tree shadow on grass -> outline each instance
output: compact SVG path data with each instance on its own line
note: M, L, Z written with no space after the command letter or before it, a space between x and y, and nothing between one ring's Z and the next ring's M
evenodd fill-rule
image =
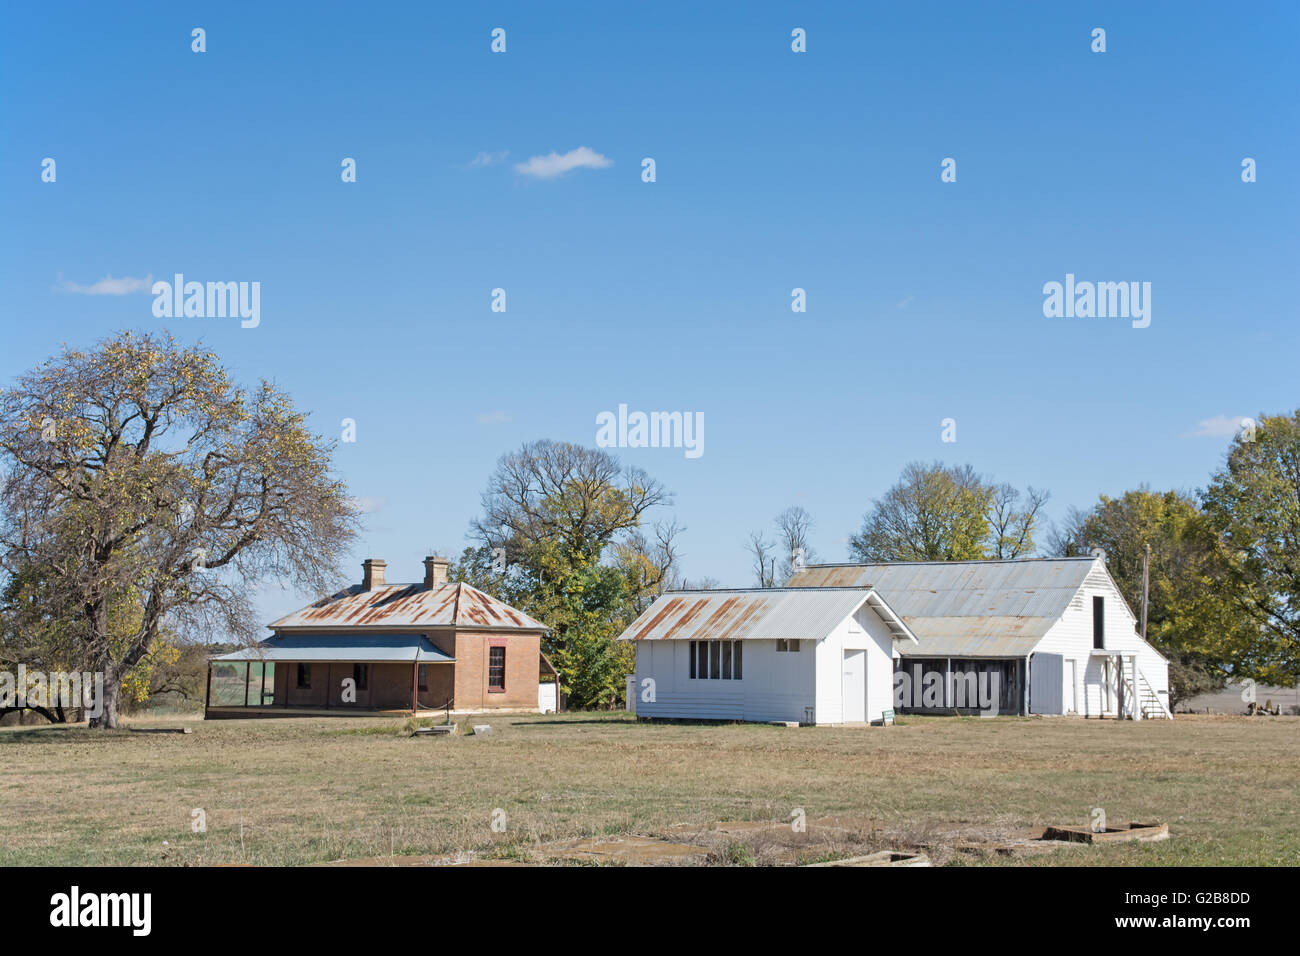
M127 729L104 730L75 725L45 725L16 729L0 728L0 744L45 743L83 743L131 739L134 735Z

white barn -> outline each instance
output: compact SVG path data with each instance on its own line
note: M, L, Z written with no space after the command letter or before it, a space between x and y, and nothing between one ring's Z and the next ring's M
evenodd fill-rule
M705 719L776 720L829 724L879 720L884 709L923 713L965 712L1142 718L1169 717L1167 660L1137 634L1135 620L1101 558L1083 558L808 566L784 588L749 591L672 592L659 598L619 639L637 642L636 709L640 716ZM741 668L723 665L741 656Z

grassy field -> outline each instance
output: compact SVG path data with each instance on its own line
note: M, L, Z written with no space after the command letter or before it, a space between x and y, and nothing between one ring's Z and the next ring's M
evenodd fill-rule
M1024 860L957 853L951 862L1047 865L1300 864L1300 718L1191 717L1141 723L1068 719L907 718L896 728L783 728L749 725L639 724L619 713L481 717L494 727L488 736L400 737L401 720L350 718L206 722L172 717L162 723L191 725L192 735L93 732L80 727L0 728L0 864L299 864L380 856L473 854L524 859L543 841L626 834L668 837L724 821L786 821L797 807L810 818L843 815L858 821L840 846L809 847L822 857L909 842L951 824L999 829L1052 822L1086 826L1092 807L1104 808L1111 822L1168 822L1173 838L1159 844L1077 848ZM710 858L718 862L767 862L760 838L731 840ZM504 811L505 833L489 826L497 809ZM191 821L202 810L207 832L193 832Z

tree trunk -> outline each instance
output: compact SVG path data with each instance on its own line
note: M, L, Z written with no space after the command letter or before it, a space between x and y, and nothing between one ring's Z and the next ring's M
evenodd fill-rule
M120 681L118 675L112 671L105 672L103 689L102 712L100 716L90 718L88 724L90 728L107 729L116 729L118 725L118 700L120 688Z

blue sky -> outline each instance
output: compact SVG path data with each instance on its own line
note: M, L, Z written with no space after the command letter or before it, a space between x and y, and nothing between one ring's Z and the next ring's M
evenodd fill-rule
M749 585L744 539L791 503L811 511L820 559L844 560L846 538L910 459L938 459L1052 491L1050 518L1139 484L1195 490L1221 461L1229 435L1199 423L1296 408L1299 6L1272 2L1236 9L1175 4L545 4L138 4L9 5L0 34L0 275L6 308L0 379L8 380L68 343L86 346L122 328L162 330L210 345L244 382L272 378L332 437L345 417L357 420L357 442L339 446L337 463L354 494L375 504L355 557L386 557L394 579L417 580L428 548L459 553L487 477L500 454L538 437L594 444L596 414L618 408L703 412L706 453L691 461L678 449L620 450L674 491L686 574ZM261 282L261 325L244 330L237 319L156 319L148 290L118 295L80 293L106 277L170 279L178 271L195 280ZM1042 286L1065 278L1152 283L1151 326L1136 330L1123 318L1044 318ZM519 171L518 164L585 146L609 162L547 179ZM302 602L273 590L265 597L267 619ZM342 158L356 158L357 183L340 181ZM1242 158L1257 160L1258 182L1241 182ZM207 52L191 52L191 28L206 29ZM641 158L656 159L657 182L641 182ZM944 157L957 160L957 182L939 181ZM793 28L807 30L807 53L790 51ZM506 29L507 53L490 52L494 27ZM57 160L57 182L41 182L42 158ZM807 312L790 311L792 288L806 289ZM506 289L507 312L491 312L491 289ZM957 443L940 442L945 417L957 420ZM1093 27L1106 29L1106 53L1090 51Z

